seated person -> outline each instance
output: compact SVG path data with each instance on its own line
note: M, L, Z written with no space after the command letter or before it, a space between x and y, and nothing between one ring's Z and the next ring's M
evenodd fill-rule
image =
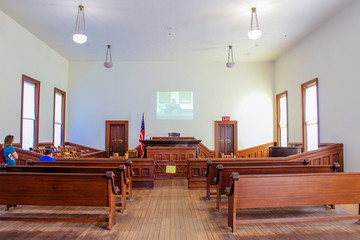
M10 135L6 136L4 141L3 156L5 160L5 163L10 166L15 166L16 164L16 160L18 159L18 155L15 150L15 149L12 145L14 141L14 136Z
M54 157L53 156L53 151L50 149L46 149L45 152L45 156L40 157L39 161L49 161L53 162L56 161Z

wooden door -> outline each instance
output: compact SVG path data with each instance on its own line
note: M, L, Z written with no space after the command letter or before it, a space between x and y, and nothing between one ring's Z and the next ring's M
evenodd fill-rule
M115 153L119 153L119 156L124 156L125 154L128 150L128 121L106 121L106 149L108 152L109 156L112 156L114 152Z
M222 154L227 155L231 155L232 153L235 157L237 154L237 121L215 121L215 157L221 157Z

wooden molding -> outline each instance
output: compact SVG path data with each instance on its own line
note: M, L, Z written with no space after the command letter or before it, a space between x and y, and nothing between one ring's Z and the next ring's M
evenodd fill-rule
M311 86L316 86L317 98L317 106L318 134L318 147L320 144L320 135L319 112L319 98L318 78L316 78L314 79L302 84L301 87L302 107L302 137L303 151L306 152L307 150L307 128L305 120L305 114L306 96L306 88L313 87Z
M276 95L276 117L277 141L277 146L281 146L281 137L280 120L280 100L282 97L286 97L286 104L287 122L286 121L287 129L287 143L289 138L288 123L288 102L287 91L285 91Z
M57 93L61 95L63 100L62 103L62 118L61 133L62 137L61 138L62 140L60 144L63 145L64 145L65 139L65 124L66 102L66 92L61 90L57 88L54 88L54 100L53 117L53 145L55 141L55 107L56 95Z
M39 107L40 101L40 81L37 80L27 76L23 74L22 77L22 87L21 106L21 115L20 138L21 148L22 146L23 124L23 115L24 87L24 83L27 82L35 85L35 112L34 131L34 147L38 147L39 141L39 111L40 105Z
M271 142L269 143L268 143L244 149L237 152L237 157L240 158L246 158L263 157L269 157L269 147L275 146L277 145L276 142Z

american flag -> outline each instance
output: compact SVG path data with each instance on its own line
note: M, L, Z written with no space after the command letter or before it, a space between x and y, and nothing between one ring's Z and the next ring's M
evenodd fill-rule
M141 126L140 135L139 141L141 145L140 146L141 153L139 154L141 154L141 158L144 158L144 144L140 141L145 139L145 126L144 117L144 113L143 113Z

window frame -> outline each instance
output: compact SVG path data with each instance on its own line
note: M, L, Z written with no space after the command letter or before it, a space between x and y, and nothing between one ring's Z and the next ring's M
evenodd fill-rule
M32 84L35 86L35 110L34 131L34 147L38 147L39 145L39 119L40 89L40 81L37 80L23 74L22 77L22 85L21 106L21 116L20 137L20 145L22 149L23 145L23 124L24 106L24 102L23 104L24 98L24 86L25 82Z
M287 144L289 141L289 135L288 118L288 99L287 90L276 95L276 108L277 126L277 141L276 145L279 146L281 146L281 135L280 118L280 100L282 97L286 97L286 119L287 137Z
M317 115L318 135L318 148L320 144L320 129L319 110L319 95L318 78L316 78L314 79L302 84L301 87L302 107L302 134L303 142L302 140L303 148L303 152L304 152L308 151L307 146L308 141L307 136L307 132L306 115L305 117L306 109L306 89L311 87L316 86L316 90L317 110Z
M53 146L55 143L55 126L56 122L55 117L56 98L56 94L58 94L62 95L62 108L61 115L62 113L61 119L62 123L61 124L61 145L64 145L65 141L65 115L66 109L65 111L66 103L66 92L60 89L56 88L54 88L54 98L53 117Z

